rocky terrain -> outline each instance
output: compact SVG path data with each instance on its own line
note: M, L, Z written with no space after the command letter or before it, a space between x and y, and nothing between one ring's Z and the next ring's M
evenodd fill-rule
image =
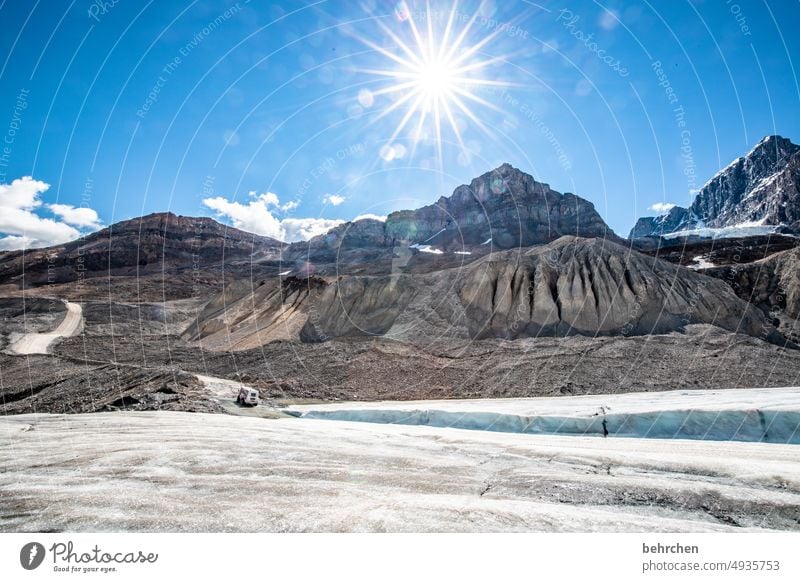
M50 342L31 340L47 348L28 356L0 353L1 389L5 413L140 410L232 411L209 386L251 385L274 405L309 400L347 400L512 397L669 390L679 388L795 386L800 378L797 322L797 238L781 235L728 239L650 237L626 243L611 232L589 202L571 194L560 194L506 163L423 209L393 213L386 221L368 220L346 223L306 243L285 244L232 229L214 221L158 214L119 224L61 247L0 255L0 309L6 317L0 333L1 348L8 353L23 334L50 334L63 323L65 299L81 306L80 334Z
M438 335L464 339L494 337L508 338L580 335L645 335L680 330L690 323L710 323L728 330L766 338L779 344L783 341L762 314L740 299L724 283L640 254L606 240L565 237L549 244L518 251L497 252L454 272L442 271L427 275L365 278L350 277L325 288L299 336L304 341L317 341L346 336L382 335L405 341L420 335Z
M718 228L751 225L782 227L785 231L800 234L800 147L783 137L775 135L765 137L746 155L738 158L718 173L702 187L689 208L674 207L666 214L660 217L647 217L639 219L629 235L632 239L692 230L700 227Z
M800 239L789 235L771 234L767 235L732 238L706 238L694 236L682 237L637 239L632 244L643 253L657 257L720 280L730 287L737 296L760 309L784 338L795 343L800 339L797 302L798 271L796 262Z
M642 253L693 269L703 269L713 266L744 265L764 259L776 253L795 248L800 244L800 239L792 235L769 234L734 238L713 238L694 236L670 237L670 239L653 237L632 241L632 247ZM702 271L713 276L713 272Z
M208 352L175 336L124 334L126 324L119 321L119 335L84 335L65 339L54 347L53 354L22 357L0 354L6 413L43 412L82 412L159 409L221 412L217 397L204 388L197 375L228 379L257 388L267 403L278 405L302 401L456 398L497 398L665 391L675 389L747 388L797 385L800 375L800 352L775 346L756 338L731 333L709 325L688 325L685 332L647 336L611 337L524 338L512 341L497 339L455 341L421 337L418 342L400 342L385 338L346 338L320 343L274 341L250 350Z
M35 297L24 298L0 298L0 318L3 322L3 332L0 336L0 348L5 348L10 337L28 332L46 332L58 326L63 319L66 311L66 306L64 302L53 298Z

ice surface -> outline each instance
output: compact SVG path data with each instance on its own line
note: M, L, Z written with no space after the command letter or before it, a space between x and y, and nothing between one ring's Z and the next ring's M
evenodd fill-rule
M644 439L613 439L530 435L412 426L338 422L307 419L275 420L162 411L158 412L118 412L83 415L24 415L0 417L0 531L544 531L747 531L757 529L799 529L800 457L796 446L755 443Z

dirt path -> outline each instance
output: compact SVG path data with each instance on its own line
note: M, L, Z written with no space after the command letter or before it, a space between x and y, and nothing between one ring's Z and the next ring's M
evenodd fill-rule
M47 354L50 347L55 341L63 337L68 337L73 336L79 333L83 325L82 306L76 303L66 302L67 311L63 320L56 329L50 332L42 333L31 333L25 334L10 345L8 349L9 353L20 355L39 354Z
M208 391L211 399L217 402L224 408L227 413L239 416L245 416L263 418L285 418L289 416L267 405L263 401L257 406L241 406L236 403L236 398L241 386L247 386L238 381L202 375L195 374Z

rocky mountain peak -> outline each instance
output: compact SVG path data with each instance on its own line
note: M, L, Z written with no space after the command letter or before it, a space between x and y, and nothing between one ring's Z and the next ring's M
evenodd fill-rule
M630 234L631 238L654 236L687 230L702 226L720 228L755 224L778 227L800 232L800 147L780 135L768 135L761 140L745 155L737 158L711 178L700 190L689 208L674 207L666 217L647 217L640 219Z
M800 217L787 220L787 213L780 210L792 202L794 214L798 214L798 182L794 179L782 180L780 176L790 169L792 159L800 152L800 148L789 140L777 135L765 136L747 155L737 159L711 179L700 191L689 210L703 220L707 226L720 228L750 222L760 222L767 225L787 225Z
M161 212L118 222L74 241L52 247L7 253L0 262L0 284L26 285L32 287L53 283L66 283L91 277L118 276L138 277L150 272L173 273L186 273L200 265L207 269L219 268L225 261L229 269L236 260L246 264L258 258L277 257L286 244L274 239L245 232L218 222L208 217L187 217L168 212ZM189 286L183 286L184 293Z
M434 204L412 211L401 211L390 214L385 225L388 240L420 242L442 248L451 248L492 243L495 247L508 248L546 243L565 235L577 235L587 237L616 237L589 201L569 193L562 194L551 189L548 184L538 182L530 175L506 163L472 180L469 185L458 186L450 197L442 197Z
M288 251L288 257L296 250L308 258L336 257L337 249L413 248L424 246L431 252L461 252L462 256L489 250L521 247L547 243L565 235L619 239L606 224L589 201L570 193L560 194L507 162L455 188L451 196L442 196L433 204L416 209L392 212L384 223L370 220L344 224L306 243L295 244Z
M768 156L774 159L780 159L785 158L800 150L800 146L793 143L790 140L779 135L768 135L761 139L745 157L751 157Z
M499 198L509 195L523 199L530 195L541 194L550 190L550 185L538 182L530 175L514 167L510 163L505 163L500 166L473 179L469 185L464 185L457 187L452 196L440 198L439 203L450 204L474 201L480 204L485 204L493 198Z
M490 181L503 180L517 183L522 182L535 182L532 176L506 162L496 168L491 170L472 180L470 185L476 185Z

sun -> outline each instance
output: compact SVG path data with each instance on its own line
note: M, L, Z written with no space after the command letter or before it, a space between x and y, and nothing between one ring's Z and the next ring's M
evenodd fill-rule
M418 69L417 76L418 91L425 95L428 105L440 98L446 98L447 94L453 90L452 87L457 81L452 72L452 68L445 62L435 61L426 64Z
M373 96L388 95L393 98L374 120L374 123L394 112L400 112L398 122L388 142L393 143L404 130L408 130L414 146L423 139L432 139L437 149L440 166L442 161L443 126L449 127L460 147L466 149L459 120L463 119L481 129L488 135L493 135L472 108L483 107L501 111L479 94L481 88L510 85L506 82L486 78L485 71L489 66L505 59L504 55L485 57L483 50L497 36L497 32L485 34L478 42L469 43L470 32L479 15L474 13L460 30L456 30L456 22L465 20L454 3L449 11L444 26L440 26L442 19L434 17L429 4L422 18L416 16L403 1L394 12L394 27L387 26L383 18L376 18L377 25L394 46L386 47L366 38L360 39L368 46L390 61L391 66L359 70L376 76L381 82L382 87L371 92ZM417 18L425 21L418 24Z

